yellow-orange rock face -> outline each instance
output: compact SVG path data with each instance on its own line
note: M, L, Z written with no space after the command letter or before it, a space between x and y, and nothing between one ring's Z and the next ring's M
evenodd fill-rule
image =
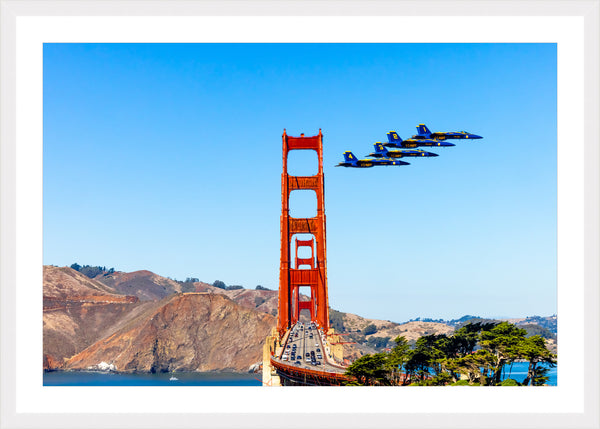
M66 369L86 369L102 362L113 363L118 371L164 372L169 371L247 371L250 366L262 360L262 345L266 336L275 324L275 320L273 316L243 307L221 294L201 293L184 293L167 297L148 310L139 315L112 335L99 341L67 361Z

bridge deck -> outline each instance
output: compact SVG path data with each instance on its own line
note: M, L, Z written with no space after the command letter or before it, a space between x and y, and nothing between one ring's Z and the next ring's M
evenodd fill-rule
M346 368L335 362L331 355L323 332L314 325L309 323L305 324L298 323L289 330L284 337L283 347L278 355L274 355L271 359L271 364L276 368L278 373L285 378L306 384L308 378L315 384L339 384L350 379L343 375Z

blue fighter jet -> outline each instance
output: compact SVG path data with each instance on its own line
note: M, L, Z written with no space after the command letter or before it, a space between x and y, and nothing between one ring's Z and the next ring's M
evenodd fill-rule
M399 161L393 160L389 158L375 159L357 159L351 151L347 151L343 153L345 162L341 162L335 166L337 167L340 166L346 167L363 168L367 168L375 166L379 166L396 165L400 166L403 165L409 165L409 163L403 161Z
M391 131L387 133L388 139L388 143L383 145L387 147L400 148L433 147L446 147L455 146L454 144L446 142L442 142L438 140L430 139L417 139L413 138L405 140L402 140L395 131Z
M393 150L387 150L381 142L377 142L374 144L375 152L366 156L378 158L390 158L415 157L437 157L438 154L417 149Z
M417 129L418 133L411 138L414 139L433 139L437 140L456 139L481 139L482 137L478 135L473 134L466 131L452 132L431 132L426 125L422 124L418 124Z

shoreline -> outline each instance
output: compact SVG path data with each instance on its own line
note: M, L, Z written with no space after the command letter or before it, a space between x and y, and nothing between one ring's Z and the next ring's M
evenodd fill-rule
M163 371L159 372L139 371L125 371L111 370L89 369L62 369L58 368L48 369L44 368L42 373L84 373L107 374L130 375L139 375L184 374L234 374L238 375L253 374L257 374L261 371L244 371L224 370L202 371Z

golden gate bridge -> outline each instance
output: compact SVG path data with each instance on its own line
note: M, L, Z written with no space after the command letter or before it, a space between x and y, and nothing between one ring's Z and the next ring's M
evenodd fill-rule
M263 351L263 383L270 386L283 385L340 385L351 379L344 374L342 341L329 324L329 314L326 259L326 223L324 199L323 136L320 129L318 135L307 137L302 134L298 137L288 136L284 128L282 139L283 169L281 179L282 210L280 220L281 246L277 325L266 339ZM312 176L293 176L288 173L288 154L295 150L313 150L317 152L318 164L317 174ZM316 217L307 218L290 217L290 194L297 190L312 190L316 193L317 207ZM301 313L304 309L309 315L308 320L301 320ZM310 253L310 257L299 257L299 250ZM308 299L300 290L307 290L310 295Z

